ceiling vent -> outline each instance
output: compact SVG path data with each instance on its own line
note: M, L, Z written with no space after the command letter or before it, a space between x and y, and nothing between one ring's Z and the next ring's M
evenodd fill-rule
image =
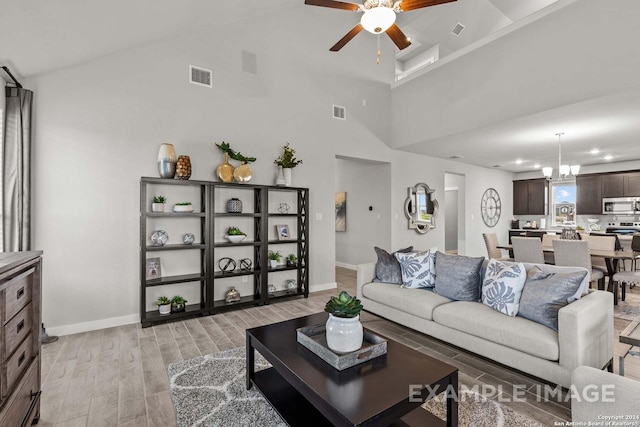
M491 166L493 167L491 168L502 168L505 166L501 164L495 164Z
M346 108L341 106L333 105L333 118L342 120L346 120Z
M191 65L189 67L189 81L190 83L207 87L212 88L212 70L202 68Z
M465 27L463 24L459 23L458 22L454 28L453 28L451 32L456 36L460 36L460 34L464 31Z
M456 155L458 154L454 155L448 156L449 159L460 159L465 157L462 155Z

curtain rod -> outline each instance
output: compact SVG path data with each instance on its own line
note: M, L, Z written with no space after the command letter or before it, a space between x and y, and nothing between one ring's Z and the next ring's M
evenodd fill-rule
M22 85L19 83L6 66L4 66L0 67L4 70L13 81L18 88L22 88Z

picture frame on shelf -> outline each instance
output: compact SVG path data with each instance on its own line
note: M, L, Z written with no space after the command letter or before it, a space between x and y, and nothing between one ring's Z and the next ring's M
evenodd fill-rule
M290 231L288 225L278 224L280 225L276 225L276 231L278 238L278 240L287 240L291 239Z
M148 258L146 261L146 280L158 279L162 277L161 268L161 261L159 257L154 258Z

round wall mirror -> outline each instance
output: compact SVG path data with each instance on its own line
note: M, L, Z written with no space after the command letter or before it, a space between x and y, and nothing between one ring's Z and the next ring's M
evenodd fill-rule
M412 229L421 234L427 233L430 229L435 228L435 220L437 216L439 205L433 194L435 190L430 189L428 185L424 183L419 183L412 187L408 187L408 194L404 206L405 214L408 220L408 228Z

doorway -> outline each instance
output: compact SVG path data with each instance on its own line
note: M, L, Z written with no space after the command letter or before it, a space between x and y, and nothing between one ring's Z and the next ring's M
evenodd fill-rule
M444 199L445 210L444 220L445 236L445 252L453 254L464 254L465 252L465 188L465 176L460 174L450 173L445 173L445 190Z

